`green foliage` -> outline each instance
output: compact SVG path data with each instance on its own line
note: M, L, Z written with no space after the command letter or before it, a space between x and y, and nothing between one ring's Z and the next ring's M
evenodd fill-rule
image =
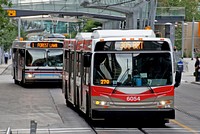
M183 57L187 57L186 52L184 50Z
M158 0L159 5L158 3L158 5L161 7L185 7L185 21L192 21L193 17L194 17L195 20L200 20L200 12L199 14L198 8L200 0Z
M82 30L82 32L92 32L93 30L93 28L98 28L96 27L101 26L103 25L99 22L95 21L91 19L87 20L85 25L84 26Z
M194 17L194 20L200 20L200 12L198 11L200 0L158 0L158 6L161 7L185 7L185 21L188 22L192 22ZM180 50L182 49L182 28L181 24L178 24L175 30L175 45L179 51ZM191 57L192 54L191 51L189 55L187 55L185 53L185 51L184 53L184 57L188 57L187 56Z
M76 31L73 31L70 36L69 34L66 36L64 36L68 39L73 38L75 38L75 37L77 33Z
M175 29L175 45L177 48L177 50L181 50L182 46L182 28L181 23L179 26L179 23Z
M12 5L12 3L7 1L8 0L0 0L0 23L1 21L0 26L0 46L4 45L4 50L5 50L9 49L12 44L12 41L16 38L17 32L17 28L13 23L9 17L8 18L7 13L3 8L4 6L11 7Z

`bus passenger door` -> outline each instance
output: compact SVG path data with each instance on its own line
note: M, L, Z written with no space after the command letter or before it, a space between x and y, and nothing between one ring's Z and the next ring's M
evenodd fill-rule
M13 50L13 56L12 54L13 58L12 56L13 62L12 61L13 64L13 73L12 71L13 79L16 80L17 80L18 70L18 51L19 53L18 49L14 48L13 48L12 52Z
M75 56L74 52L71 51L70 54L71 58L70 56L69 67L69 87L68 85L69 89L68 99L73 105L74 103L74 96L75 98L74 94L75 96L74 91L74 86L75 88L74 84L75 80L74 82L74 77L76 77L76 75L74 73L74 60Z
M90 68L91 70L89 63L90 65L88 58L86 58L87 57L89 56L89 55L85 53L82 55L81 68L81 79L82 77L81 82L81 109L84 113L88 114L87 116L89 116L89 111L90 106L91 108L90 99L90 93L89 89L90 81ZM88 65L86 66L84 65L88 62ZM85 55L87 56L85 58ZM87 62L85 62L86 60Z
M79 89L80 87L79 92L80 92L79 95L79 102L80 110L84 112L86 112L86 107L83 105L86 104L86 97L83 96L87 96L83 94L85 93L84 89L84 82L85 84L84 80L85 81L84 77L84 73L83 58L83 52L81 52L80 57L80 63L79 67L80 73L80 85Z
M76 59L76 106L80 109L81 109L82 101L82 83L81 80L82 82L81 73L81 60L82 62L81 58L82 59L81 55L82 57L82 52L77 52Z
M24 75L23 72L24 66L25 54L25 50L23 49L19 49L18 60L18 68L17 66L18 70L18 80L21 81L22 81L23 75Z

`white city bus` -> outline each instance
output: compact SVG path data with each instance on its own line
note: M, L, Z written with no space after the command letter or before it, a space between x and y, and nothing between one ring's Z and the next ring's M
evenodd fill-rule
M170 120L175 118L174 99L174 91L175 87L179 86L182 74L174 69L174 58L172 45L170 39L166 38L157 38L152 30L97 30L92 33L91 37L86 40L83 38L80 44L79 38L74 44L69 47L64 48L64 71L63 82L65 82L65 86L63 88L67 105L71 105L78 109L93 120L99 120L113 118L125 118L137 120L146 119L163 124Z
M24 86L27 84L32 84L36 82L45 82L50 83L54 82L60 84L61 86L62 80L63 59L63 42L53 41L14 41L12 45L12 54L13 66L12 73L15 84L19 83Z

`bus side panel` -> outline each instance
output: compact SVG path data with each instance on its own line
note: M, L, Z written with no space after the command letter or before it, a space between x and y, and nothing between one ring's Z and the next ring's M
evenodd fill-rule
M17 50L18 49L14 48L12 50L12 69L11 74L13 77L13 79L15 79L16 69L16 62L17 54Z

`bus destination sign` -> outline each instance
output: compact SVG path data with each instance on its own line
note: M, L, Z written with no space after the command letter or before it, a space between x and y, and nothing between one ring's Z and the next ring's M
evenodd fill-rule
M52 42L33 42L32 41L31 46L33 49L34 47L37 48L62 48L63 46L63 44L62 43Z
M137 41L135 42L121 42L120 45L120 49L123 50L138 50L143 49L143 42L141 41Z

